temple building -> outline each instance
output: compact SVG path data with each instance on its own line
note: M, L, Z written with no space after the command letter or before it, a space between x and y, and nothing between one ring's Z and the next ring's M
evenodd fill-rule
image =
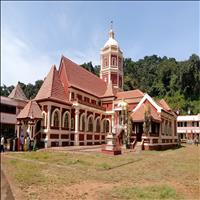
M101 58L100 77L97 76L88 71L66 57L62 56L60 62L58 70L55 65L52 66L35 98L29 102L17 117L18 133L18 138L21 133L28 134L32 137L36 137L42 147L78 145L96 145L105 143L107 134L115 134L120 144L124 144L124 138L131 126L131 132L129 135L130 144L134 144L138 143L142 149L153 149L170 148L177 145L176 120L176 115L167 104L164 100L156 101L148 95L139 90L123 91L124 74L123 73L123 53L118 43L115 39L112 28L109 32L109 39L101 50L100 57Z

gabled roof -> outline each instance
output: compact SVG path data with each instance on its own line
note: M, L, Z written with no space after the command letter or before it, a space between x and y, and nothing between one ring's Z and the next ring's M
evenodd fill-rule
M119 99L134 98L143 97L144 95L144 93L138 89L134 90L120 92L119 91L116 95L118 100Z
M17 119L23 119L27 118L34 119L38 119L42 118L41 116L41 112L42 112L39 106L36 102L37 101L30 100L27 105L23 108L17 117Z
M159 112L161 112L161 111L163 108L157 104L155 100L152 98L146 93L143 97L139 103L139 104L132 110L135 111L140 108L140 107L146 100L150 102L153 107Z
M168 111L171 111L171 109L164 99L161 99L159 102L164 109Z
M106 91L102 97L111 97L115 96L115 92L112 84L112 81L109 81L111 82L107 84L107 88Z
M13 99L24 100L24 101L28 100L20 86L19 83L18 83L14 89L12 91L8 97Z
M55 65L53 65L50 70L50 71L45 79L43 83L34 100L49 99L60 100L66 102L68 101L67 95L65 91L61 81L59 77L58 71L56 69Z
M76 88L84 91L95 96L99 97L103 96L107 88L107 87L106 83L97 76L78 65L67 58L63 56L62 55L59 71L60 78L61 77L61 73L64 73L64 75L62 74L68 82L68 87L74 87ZM64 68L64 71L61 69Z
M135 121L139 122L144 121L144 118L145 112L147 109L147 104L146 106L144 102L136 111L131 114L131 117L133 121ZM154 109L151 109L150 115L152 119L153 120L157 121L161 121L161 119L158 112Z

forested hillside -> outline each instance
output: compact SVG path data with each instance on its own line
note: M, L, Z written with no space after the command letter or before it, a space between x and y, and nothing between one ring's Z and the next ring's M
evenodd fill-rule
M194 54L187 60L183 61L177 61L173 58L162 57L162 58L156 55L147 56L142 59L135 61L129 58L124 59L124 90L129 90L137 88L147 93L151 96L158 99L165 98L168 103L174 110L178 110L182 114L188 113L188 110L192 114L200 113L200 57ZM22 83L20 83L25 93L28 98L34 98L41 85L43 81L41 80L37 80L34 85L30 84L26 85ZM99 75L100 66L93 67L92 62L89 62L82 65L80 65L89 71L97 75ZM8 86L3 85L0 89L1 91L1 95L8 96L14 86Z
M192 55L188 60L179 62L172 58L163 57L163 58L162 58L155 55L151 56L147 56L135 62L130 59L124 59L124 89L127 90L139 88L144 92L146 92L151 96L157 98L165 98L166 100L174 110L179 110L183 114L189 111L191 114L200 113L200 60L198 55Z

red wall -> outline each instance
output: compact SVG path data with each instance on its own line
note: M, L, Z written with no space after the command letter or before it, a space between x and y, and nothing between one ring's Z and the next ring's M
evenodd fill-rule
M116 85L117 85L117 74L115 73L111 73L111 79L113 84Z

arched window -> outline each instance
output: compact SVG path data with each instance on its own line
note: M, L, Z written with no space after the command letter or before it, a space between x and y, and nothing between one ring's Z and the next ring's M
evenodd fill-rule
M107 67L108 66L108 62L106 57L104 60L104 66Z
M99 133L100 133L100 120L101 119L97 118L96 123L96 132Z
M108 133L109 131L109 121L108 120L104 120L103 123L103 131L104 133Z
M59 127L59 115L57 111L54 113L53 124L54 127Z
M85 131L85 114L83 113L80 118L80 131Z
M68 112L65 112L63 116L63 127L67 129L69 129L70 121L70 117Z
M88 120L88 132L93 132L93 119L91 115Z

